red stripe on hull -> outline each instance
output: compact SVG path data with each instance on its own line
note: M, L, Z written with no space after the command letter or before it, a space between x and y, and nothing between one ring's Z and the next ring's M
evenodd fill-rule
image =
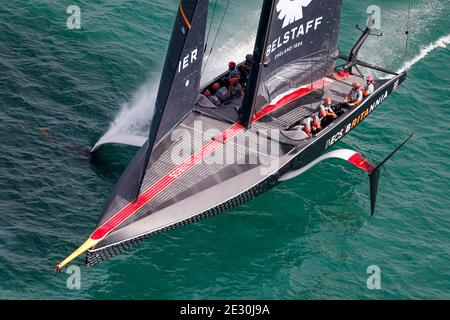
M310 86L301 88L287 95L282 98L276 103L272 105L269 105L264 108L253 117L253 123L259 120L270 113L284 106L289 103L294 101L302 97L311 92L321 88L321 87L333 82L333 80L326 78L321 79L315 82Z
M189 158L179 165L140 195L136 203L130 203L100 227L91 235L91 239L96 240L101 240L150 201L166 188L182 176L188 172L225 142L245 129L239 124L234 124L223 133L207 144L201 149L195 153Z

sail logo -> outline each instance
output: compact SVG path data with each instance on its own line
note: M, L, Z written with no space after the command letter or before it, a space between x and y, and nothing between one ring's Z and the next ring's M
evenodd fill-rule
M282 28L285 28L299 20L303 19L303 7L308 7L313 0L279 0L275 10L279 13L278 20L284 20Z
M312 3L312 0L279 0L275 8L279 14L278 19L282 21L281 36L277 30L276 38L270 40L266 49L266 56L275 55L275 60L288 53L295 51L304 45L302 37L309 35L325 25L324 21L324 16L306 19L303 9Z
M292 27L286 31L283 35L278 37L269 43L266 51L266 55L268 56L278 50L284 48L284 53L291 51L298 48L303 45L303 41L300 39L304 36L319 29L322 24L323 20L323 16L316 18ZM298 40L297 44L293 45L293 40ZM278 55L274 58L276 59L280 56Z
M198 57L198 49L196 48L189 53L182 59L179 61L178 66L178 73L179 73L190 66L192 63L196 62Z

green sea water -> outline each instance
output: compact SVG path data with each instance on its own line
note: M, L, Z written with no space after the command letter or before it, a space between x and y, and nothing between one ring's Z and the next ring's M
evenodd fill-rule
M378 162L413 130L416 137L383 169L377 214L370 220L367 178L360 172L338 161L325 162L298 178L282 185L243 206L208 220L150 239L131 251L92 268L81 270L81 288L72 290L67 287L68 273L53 273L54 265L85 240L96 225L104 204L116 181L136 149L125 147L106 148L95 161L90 160L87 152L102 136L128 132L145 134L178 2L174 0L23 1L2 1L0 8L0 299L373 299L450 298L450 198L449 131L450 1L412 0L410 44L407 55L409 78L371 117L338 144L338 148L354 148ZM396 70L405 63L405 31L408 1L366 1L344 0L340 48L346 53L359 35L354 25L365 23L367 6L374 4L381 7L383 38L371 37L361 53L362 59ZM228 60L240 60L252 50L261 0L232 1L205 71L205 81L222 71ZM66 7L76 3L81 9L81 30L68 30ZM369 290L366 284L368 266L377 265L381 271L381 290ZM220 0L208 44L213 42L226 2ZM40 134L41 127L50 130L49 138Z

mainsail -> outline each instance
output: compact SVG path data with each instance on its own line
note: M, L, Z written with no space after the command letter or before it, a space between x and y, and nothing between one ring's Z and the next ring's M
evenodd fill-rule
M138 196L146 170L151 161L152 152L157 144L165 137L192 111L200 90L201 68L203 60L208 8L208 0L181 0L169 45L158 92L153 119L151 124L146 154L136 188L134 192L136 198Z
M260 24L254 53L255 61L250 77L254 80L255 87L250 89L243 105L243 122L248 126L254 113L279 95L293 89L318 80L332 73L336 60L339 55L338 44L340 19L342 0L265 0L262 8L261 21L266 21Z
M96 246L121 224L127 219L122 214L135 205L134 200L138 199L142 183L148 167L152 165L152 157L155 147L180 123L191 113L200 90L201 70L204 48L208 9L208 0L181 0L169 45L161 79L148 140L135 156L121 177L107 203L97 228L85 243L57 266L56 270L60 270L71 261L84 252ZM118 209L122 215L116 213L114 209Z

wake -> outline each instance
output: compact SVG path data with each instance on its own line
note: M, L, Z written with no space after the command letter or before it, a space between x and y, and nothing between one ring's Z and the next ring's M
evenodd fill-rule
M414 65L423 59L434 50L438 48L446 48L447 45L450 44L450 33L449 35L439 38L436 42L432 43L431 43L427 46L421 49L421 50L417 56L406 62L404 64L397 72L397 73L401 73L405 71L408 71Z
M106 144L124 144L139 147L145 144L154 110L159 83L151 80L143 85L134 95L131 101L122 105L121 110L107 131L99 140L92 149L91 152L98 150L102 146Z

